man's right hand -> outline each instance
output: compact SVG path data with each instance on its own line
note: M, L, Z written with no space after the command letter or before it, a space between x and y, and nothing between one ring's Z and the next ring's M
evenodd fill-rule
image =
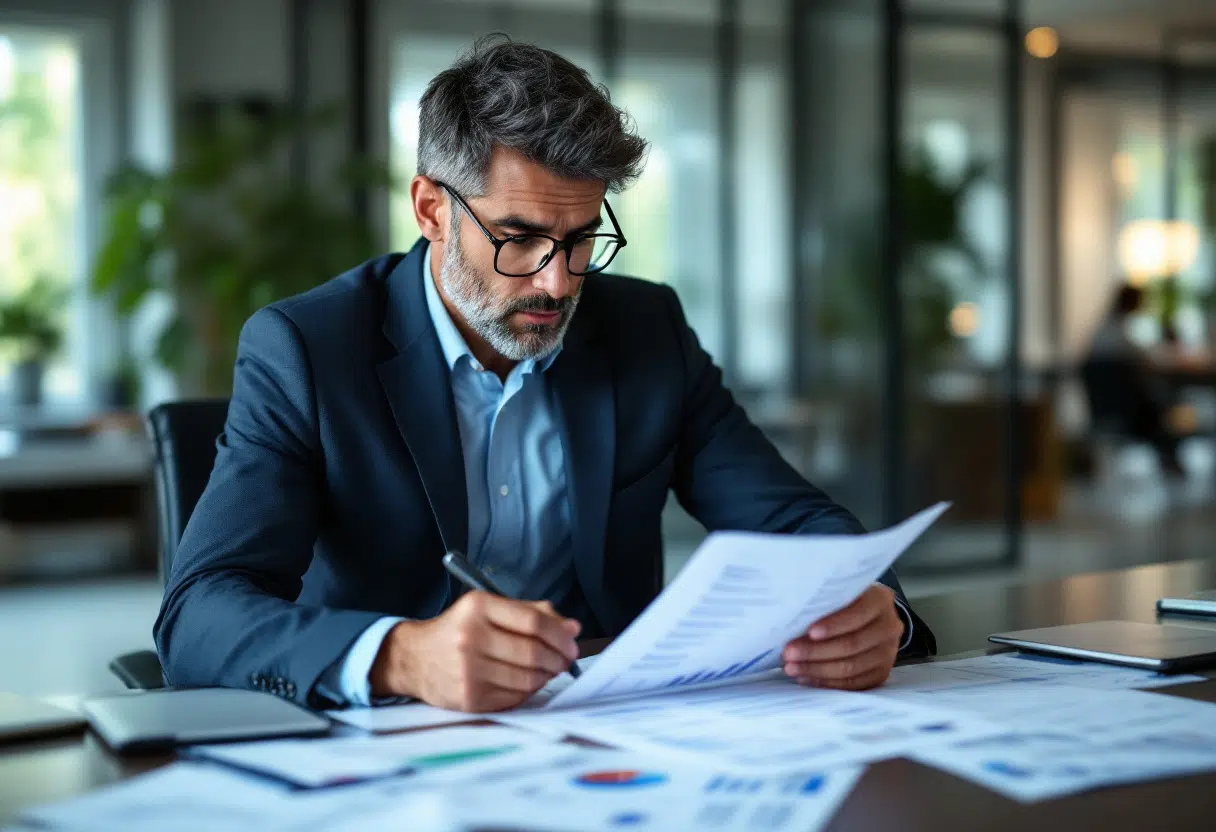
M580 628L579 622L559 616L548 602L522 602L479 592L468 592L438 618L422 621L408 621L397 624L385 639L369 674L373 696L412 696L437 707L470 712L500 711L519 705L577 658L578 650L575 640Z

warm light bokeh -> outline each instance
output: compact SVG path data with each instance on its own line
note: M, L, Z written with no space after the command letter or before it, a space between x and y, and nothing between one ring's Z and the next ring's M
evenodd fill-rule
M1041 26L1030 30L1025 37L1025 47L1028 53L1034 57L1044 59L1050 58L1055 55L1059 47L1059 41L1057 33L1053 28L1046 26Z
M1138 220L1126 224L1120 232L1118 242L1118 260L1126 279L1134 285L1143 285L1152 280L1178 274L1189 268L1196 260L1199 248L1200 236L1198 228L1192 223L1184 221Z

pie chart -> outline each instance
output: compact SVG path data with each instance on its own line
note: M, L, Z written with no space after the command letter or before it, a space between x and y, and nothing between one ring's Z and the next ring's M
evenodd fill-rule
M574 784L585 788L604 789L628 789L655 786L664 783L667 779L666 775L656 772L637 770L601 770L584 773L573 779Z

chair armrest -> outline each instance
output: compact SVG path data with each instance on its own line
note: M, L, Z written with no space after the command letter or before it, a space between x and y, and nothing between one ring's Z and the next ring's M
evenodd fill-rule
M129 688L151 690L166 687L160 662L156 653L149 650L143 650L122 655L111 661L108 668Z

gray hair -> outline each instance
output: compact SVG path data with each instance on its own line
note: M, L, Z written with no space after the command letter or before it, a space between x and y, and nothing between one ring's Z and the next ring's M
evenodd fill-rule
M508 147L564 178L602 181L610 192L620 192L638 178L643 167L648 143L637 135L631 117L612 103L606 88L593 82L587 72L554 52L497 35L483 37L451 67L433 78L421 100L417 167L419 173L443 182L466 196L483 195L492 152L496 146Z

